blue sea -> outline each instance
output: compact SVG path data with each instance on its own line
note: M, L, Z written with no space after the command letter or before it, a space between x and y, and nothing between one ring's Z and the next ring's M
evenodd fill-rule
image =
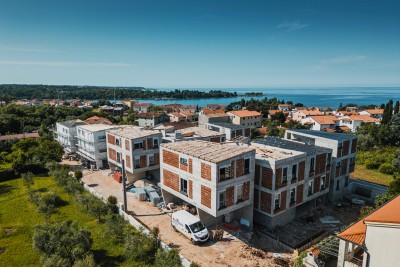
M392 98L394 102L400 99L400 87L331 87L309 88L289 88L269 88L245 89L241 88L229 89L225 88L191 89L201 91L220 90L237 93L243 95L247 92L261 92L265 95L257 97L247 97L219 98L197 99L168 99L156 100L152 99L148 100L140 100L140 102L149 102L158 105L177 103L185 105L191 105L203 107L210 103L227 105L232 102L239 101L243 98L247 100L252 98L256 99L271 98L275 97L280 100L291 101L294 103L302 103L306 106L323 106L335 108L341 103L344 105L353 103L359 105L365 105L372 104L379 105L383 103L387 103ZM158 89L161 90L176 90L175 89Z

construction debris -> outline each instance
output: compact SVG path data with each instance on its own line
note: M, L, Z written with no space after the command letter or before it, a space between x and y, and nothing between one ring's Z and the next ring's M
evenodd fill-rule
M211 230L211 237L213 241L219 241L223 239L224 230L222 229L218 229L220 230Z

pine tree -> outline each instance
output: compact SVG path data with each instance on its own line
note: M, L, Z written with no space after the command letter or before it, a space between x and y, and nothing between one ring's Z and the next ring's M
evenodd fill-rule
M398 101L397 100L394 108L394 114L396 114L400 112L400 102Z

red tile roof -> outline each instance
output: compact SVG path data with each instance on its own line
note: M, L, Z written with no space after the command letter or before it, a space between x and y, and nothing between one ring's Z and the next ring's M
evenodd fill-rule
M236 111L232 111L228 112L231 113L239 117L243 117L256 116L261 116L261 113L257 111L243 110L237 110Z

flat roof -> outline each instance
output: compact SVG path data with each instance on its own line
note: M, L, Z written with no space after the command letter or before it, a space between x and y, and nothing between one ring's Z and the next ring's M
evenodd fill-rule
M258 143L253 143L249 146L256 149L256 158L261 159L272 159L277 160L284 159L300 155L305 155L306 153L293 150L284 149L277 147L262 144Z
M197 136L202 137L209 137L225 135L226 134L210 130L204 128L196 127L188 127L190 128L185 128L178 130L175 131L183 135L187 135L192 133Z
M296 129L298 130L287 130L294 133L306 134L307 135L329 139L333 140L342 141L356 138L356 136L348 134L340 133L333 133L320 131L312 130L300 129Z
M129 127L125 127L109 130L107 131L108 133L128 139L134 139L148 136L157 134L161 134L159 131L155 130L146 130L142 128L144 127L131 126L127 126Z
M88 124L90 125L85 125L77 126L80 128L88 131L93 132L101 131L115 128L119 127L123 127L121 126L114 125L100 124Z
M268 137L254 141L252 144L259 144L271 147L279 148L284 149L291 151L295 151L302 152L309 154L317 153L322 152L329 152L332 150L327 148L326 148L308 144L302 142L274 137L270 136L272 137Z
M218 126L220 127L227 128L233 130L247 128L245 127L244 126L230 123L207 123L205 124Z
M255 148L246 147L230 144L209 142L205 141L193 140L195 141L186 141L171 143L162 143L161 146L167 149L182 153L190 156L204 160L209 162L218 163L240 155L245 154L251 152L255 152Z

